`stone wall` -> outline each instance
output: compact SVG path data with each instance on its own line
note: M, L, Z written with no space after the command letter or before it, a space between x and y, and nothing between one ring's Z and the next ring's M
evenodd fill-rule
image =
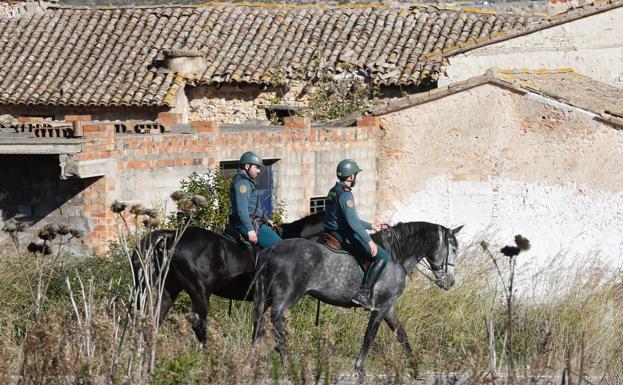
M180 187L180 181L193 173L219 167L222 161L237 161L243 152L253 150L265 159L275 161L274 192L276 200L285 203L288 221L309 214L310 197L324 196L335 182L335 167L342 158L355 158L366 171L359 180L357 197L362 217L373 218L375 214L376 177L378 119L364 117L354 127L311 127L308 118L286 118L285 126L219 126L215 121L196 121L186 126L176 126L176 132L136 134L115 133L115 125L102 122L82 121L88 117L74 116L80 123L84 135L80 153L62 155L65 168L61 171L58 155L36 161L46 166L40 169L45 177L26 172L5 189L13 196L24 196L22 201L6 200L3 207L3 217L8 220L17 208L30 203L34 208L38 201L24 192L37 196L41 194L56 194L47 202L49 214L37 211L37 223L41 225L61 219L70 224L78 223L86 233L84 244L97 254L105 254L108 242L117 236L116 219L109 208L113 201L117 200L170 210L175 207L168 195ZM21 169L3 171L13 173L32 168L37 169L32 159ZM46 190L39 192L35 178L45 180ZM161 114L161 119L177 117Z
M380 117L386 133L380 144L380 169L385 171L379 187L380 212L389 214L393 221L427 220L450 226L466 224L460 236L463 243L483 237L500 243L512 241L514 235L520 233L532 240L533 246L526 261L544 264L554 255L591 257L597 255L619 265L623 246L623 177L619 166L623 161L623 131L598 120L595 115L530 93L525 95L488 84Z
M623 35L623 7L621 7L553 27L472 50L450 57L445 74L439 78L439 86L467 79L481 74L491 67L506 68L527 68L531 69L569 67L580 73L623 89L623 39L619 38Z
M236 124L259 120L267 122L269 119L264 108L258 108L259 105L282 104L301 106L307 105L307 95L304 90L305 82L290 81L288 85L283 87L246 85L233 85L186 87L185 91L188 98L190 120L216 120L221 123L230 124Z

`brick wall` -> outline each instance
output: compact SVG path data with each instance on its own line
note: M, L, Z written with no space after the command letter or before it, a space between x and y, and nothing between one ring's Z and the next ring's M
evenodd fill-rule
M378 120L365 119L352 127L312 127L307 118L288 118L284 126L220 126L213 121L196 121L186 125L177 126L175 132L115 133L115 125L90 121L88 115L67 116L82 133L81 153L66 156L65 161L75 173L62 176L72 178L62 181L58 155L43 158L27 157L28 162L10 160L6 162L25 164L22 168L3 170L5 179L15 179L15 183L6 187L14 197L23 195L22 200L4 200L3 218L7 219L15 213L17 207L28 206L32 212L40 200L51 206L46 212L31 213L38 226L55 221L59 214L66 223L79 223L81 230L85 231L84 246L98 254L105 254L109 242L117 237L117 222L109 207L115 199L170 210L175 206L168 196L180 186L180 181L193 173L219 167L221 161L237 161L243 152L251 150L256 152L266 159L275 161L274 193L276 201L282 201L286 206L288 219L292 220L309 213L309 198L325 195L335 182L335 168L340 159L355 157L364 170L357 186L357 200L362 217L372 220L375 214L376 174L376 145L378 138ZM51 199L41 196L33 179L47 181L45 193L58 194ZM180 121L177 114L159 114L163 122L175 124ZM24 171L32 168L39 169L41 174L33 175ZM22 194L28 185L28 195ZM13 174L21 174L19 179Z

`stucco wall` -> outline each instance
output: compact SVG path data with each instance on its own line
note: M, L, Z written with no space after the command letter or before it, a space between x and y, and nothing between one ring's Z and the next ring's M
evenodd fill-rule
M623 244L623 178L619 165L623 162L623 131L595 120L594 115L530 94L523 95L492 85L483 85L441 99L382 116L381 123L387 133L381 140L380 157L384 178L380 179L380 214L389 216L394 221L428 220L450 226L466 224L460 238L464 242L480 239L484 234L501 242L510 242L515 234L521 233L532 241L533 247L527 260L542 263L557 253L586 256L596 253L614 263L621 263Z
M445 76L441 76L439 80L440 86L470 78L482 74L491 67L510 68L528 68L532 69L545 68L572 67L575 71L623 89L623 11L622 7L526 35L476 49L449 58Z

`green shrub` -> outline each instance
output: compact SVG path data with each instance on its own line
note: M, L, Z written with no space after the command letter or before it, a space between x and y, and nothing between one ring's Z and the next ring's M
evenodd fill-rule
M190 225L209 229L215 231L219 231L223 230L228 219L230 208L229 190L231 182L223 177L219 171L208 169L206 173L200 174L195 172L186 179L181 182L180 191L190 196L199 195L205 198L211 204L207 207L199 209L192 219ZM174 228L179 228L181 224L186 222L189 217L189 213L180 211L170 215L168 219L168 226Z

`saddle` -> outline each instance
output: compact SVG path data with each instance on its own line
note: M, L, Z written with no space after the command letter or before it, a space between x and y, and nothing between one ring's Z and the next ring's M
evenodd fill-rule
M329 232L325 231L322 238L322 242L325 247L331 251L340 254L345 254L352 255L358 263L362 279L371 262L366 258L354 256L351 252L344 248L341 242L337 239Z
M258 246L253 244L244 238L231 224L232 223L227 223L224 230L221 234L226 238L236 243L243 248L256 254L260 249Z

